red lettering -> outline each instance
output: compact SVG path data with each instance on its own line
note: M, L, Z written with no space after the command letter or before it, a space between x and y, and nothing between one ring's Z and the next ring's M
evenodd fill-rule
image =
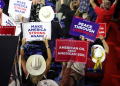
M74 27L72 31L75 31L75 29Z
M14 6L14 9L16 9L16 6Z
M28 33L31 35L31 32Z
M11 26L7 24L6 24L6 26Z
M34 34L37 34L35 31Z
M45 34L45 32L42 33Z

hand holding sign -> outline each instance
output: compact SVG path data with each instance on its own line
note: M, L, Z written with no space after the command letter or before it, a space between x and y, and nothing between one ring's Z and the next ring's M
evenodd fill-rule
M74 62L71 58L67 64L67 67L70 68L71 68L72 64L73 65Z
M22 39L22 46L24 46L26 42L26 41L23 37Z
M2 11L4 10L0 8L0 13L4 12Z
M43 41L48 48L48 40L50 39L46 39L47 35L46 34L45 38L42 36Z
M99 40L101 40L105 39L104 38L101 34L99 38L101 39Z

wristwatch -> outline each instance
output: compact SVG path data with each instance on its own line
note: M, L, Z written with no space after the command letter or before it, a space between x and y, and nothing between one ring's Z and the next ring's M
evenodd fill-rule
M47 49L51 47L46 47L46 49Z
M23 50L24 48L24 46L21 46L20 49Z

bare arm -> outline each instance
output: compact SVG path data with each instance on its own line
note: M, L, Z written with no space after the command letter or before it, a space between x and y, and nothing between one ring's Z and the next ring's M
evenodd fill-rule
M94 0L90 0L90 2L93 8L95 9L96 5L94 2Z
M46 69L44 73L45 76L47 76L47 72L49 69L52 59L52 54L50 48L48 48L47 47L49 47L48 40L48 38L47 40L45 36L45 40L43 37L43 42L45 43L47 49L47 55L48 57L46 61Z
M20 22L23 22L23 17L21 13L19 16Z
M66 63L64 61L62 64L62 70L60 74L60 76L63 76L64 73L66 68Z
M22 49L20 50L21 56L21 62L22 66L25 76L26 78L28 74L28 72L26 68L26 62L24 56L24 49ZM22 46L24 46L25 42L24 38L23 40L22 38Z
M65 1L61 0L61 5L65 3L63 2Z
M115 2L113 4L117 5L118 1L119 0L115 0Z
M109 47L107 43L104 39L102 35L100 35L100 39L102 42L105 49L105 52L109 54Z

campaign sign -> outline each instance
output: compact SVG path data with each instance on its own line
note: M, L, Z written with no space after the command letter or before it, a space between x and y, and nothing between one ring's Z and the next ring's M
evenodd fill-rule
M5 5L4 1L2 0L0 0L0 7L2 10Z
M0 36L15 36L15 34L16 26L0 26Z
M9 8L8 13L15 13L17 15L22 14L23 17L28 18L30 14L31 7L32 1L24 0L10 0L9 4Z
M27 41L34 41L32 40L37 41L41 41L42 40L42 36L44 36L44 38L47 34L47 38L51 40L51 22L30 22L28 23L23 23L23 36L26 40Z
M75 40L63 39L56 39L56 46L55 57L55 61L58 62L67 62L71 59L75 62L79 62L85 64L86 64L88 52L88 50L89 44L88 46L89 42L87 41Z
M81 18L75 17L73 17L73 19L71 27L69 34L70 35L76 36L80 37L82 35L86 38L92 41L93 43L95 41L99 28L100 24L89 21Z
M17 26L16 22L6 15L7 14L2 13L1 18L1 25L4 26Z
M98 33L96 38L99 38L100 35L103 35L101 36L106 37L106 23L99 23L100 25Z

